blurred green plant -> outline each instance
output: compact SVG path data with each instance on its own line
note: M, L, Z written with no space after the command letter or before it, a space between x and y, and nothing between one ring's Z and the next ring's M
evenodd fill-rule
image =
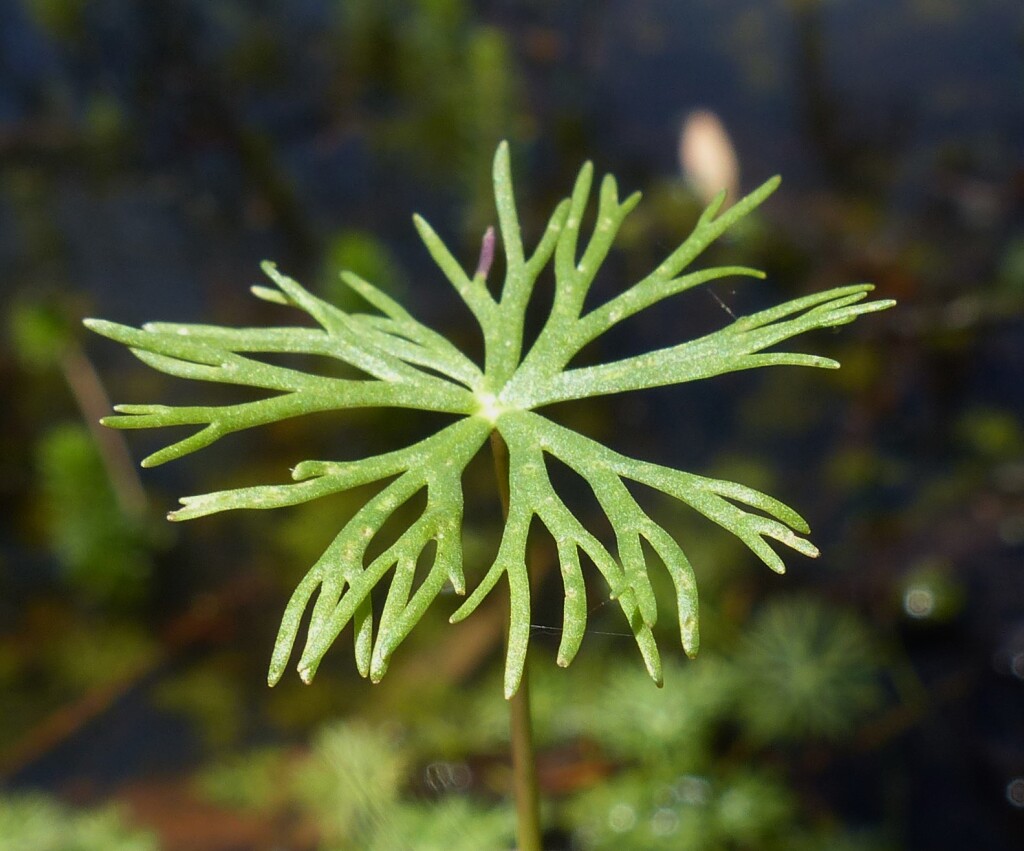
M793 830L796 810L793 793L781 778L741 771L723 779L697 774L682 774L653 781L645 773L633 770L579 796L572 806L578 832L588 849L620 849L624 851L647 851L660 848L681 851L710 851L739 848L786 848L783 840Z
M81 35L87 1L83 0L29 0L24 5L27 12L39 26L57 38L67 40L72 40Z
M158 645L145 629L128 619L120 623L108 618L98 623L82 623L71 614L55 610L34 616L40 619L45 618L58 634L49 642L43 643L36 639L35 652L46 677L72 694L101 686L128 677L145 668L159 651ZM35 675L38 679L42 673L37 669Z
M352 229L345 229L335 235L328 243L321 269L318 291L323 293L331 303L349 311L361 306L359 295L338 279L337 269L347 269L365 280L381 282L383 289L398 296L404 296L408 289L405 283L406 277L399 263L383 241L368 232Z
M502 29L477 24L467 0L431 0L414 4L375 0L346 0L338 5L337 53L342 58L336 87L341 98L357 100L373 117L364 124L371 137L371 148L413 163L420 174L431 176L445 187L458 186L469 203L466 220L470 232L478 232L489 217L487 163L496 144L510 127L528 130L528 115L514 51Z
M154 704L162 709L180 713L188 716L200 732L207 746L215 751L231 745L238 739L245 716L244 697L222 670L211 665L194 667L157 685L153 693Z
M800 718L757 734L745 720L747 711L775 713L767 694L752 703L744 685L746 648L762 614L723 653L691 666L667 657L674 688L653 692L641 688L643 673L628 662L597 652L579 661L583 669L574 681L543 668L534 674L534 723L545 754L550 797L548 820L570 838L566 847L625 851L741 849L779 851L843 848L876 851L889 847L877 836L844 832L819 800L809 801L800 793L807 780L790 776L801 759L777 760L778 750L808 748L820 759L823 743ZM506 848L512 832L508 819L482 803L507 790L509 778L505 761L495 757L508 742L508 722L487 696L495 684L490 676L472 687L452 690L438 703L412 707L385 726L359 722L331 723L319 731L309 752L263 749L226 760L202 772L198 786L204 798L223 807L273 816L287 812L300 823L317 826L319 848ZM851 728L862 719L863 706L837 706ZM854 619L839 609L820 607L835 615L840 631ZM880 678L878 664L870 664L871 678Z
M22 301L13 304L8 320L8 326L14 350L20 362L29 370L36 371L57 367L68 348L74 334L74 329L67 312L51 304L42 304Z
M147 591L151 568L150 552L154 543L153 530L143 517L127 515L121 509L95 442L85 427L75 424L65 424L52 429L43 436L36 447L36 464L40 478L40 519L47 542L57 557L66 581L82 599L121 607L139 601Z
M43 794L0 795L0 847L6 851L156 851L159 847L156 836L127 826L120 812L112 807L89 810L81 810L68 807Z
M378 851L413 848L471 851L509 847L514 827L508 813L452 791L430 801L417 801L405 793L414 780L413 750L382 728L358 723L334 723L323 728L316 737L310 752L299 757L274 749L259 750L208 768L198 779L198 789L207 800L232 809L297 813L313 827L318 836L317 848L327 850L357 848Z
M398 744L381 729L361 727L356 725L338 725L321 731L314 744L310 760L296 778L298 795L317 816L317 822L330 844L340 847L367 847L367 840L382 830L390 830L389 815L398 801L402 783L410 769Z
M70 319L79 308L56 295L44 301L17 301L8 315L8 327L15 356L25 371L40 377L61 374L85 421L54 426L41 433L33 451L37 477L35 514L43 539L56 558L65 582L83 599L94 604L121 607L139 602L145 594L151 569L151 552L168 536L147 517L145 498L135 470L121 440L110 442L113 434L94 425L110 405L91 363L79 346L80 327Z
M773 601L756 617L735 658L739 717L753 741L840 736L849 732L865 713L879 704L881 698L874 647L866 630L853 616L809 598Z
M215 763L200 772L196 779L196 789L204 799L223 807L238 810L271 810L287 801L291 791L289 785L283 781L288 776L288 756L280 748L268 747L236 755Z
M955 424L955 433L961 444L979 458L988 461L998 461L1006 459L1016 459L1024 455L1024 429L1016 412L988 407L974 407L966 410Z

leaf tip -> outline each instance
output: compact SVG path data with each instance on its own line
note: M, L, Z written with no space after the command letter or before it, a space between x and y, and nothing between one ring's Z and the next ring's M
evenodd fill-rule
M179 498L180 507L172 511L167 514L167 520L174 522L179 522L198 517L203 516L204 512L203 507L203 501L201 497L191 496L188 496Z
M82 320L84 327L91 331L100 335L119 342L125 342L125 334L137 333L134 329L108 320L96 318L87 318Z
M496 187L500 184L503 185L510 181L511 177L511 163L510 146L508 140L501 140L496 149L493 161L492 170L492 177Z
M290 470L290 474L293 480L298 482L307 480L313 478L323 476L325 471L325 466L323 462L315 461L302 461Z
M680 626L682 644L685 655L690 659L696 658L699 652L700 642L698 623L696 615L682 619Z
M778 189L782 181L782 175L776 174L766 180L743 200L749 199L754 202L754 206L758 206Z
M272 688L276 686L282 678L287 668L287 654L283 656L279 653L281 648L277 647L272 657L271 663L268 670L267 679L268 686Z
M420 237L429 247L432 240L438 239L432 228L425 218L418 213L413 213L412 220L415 228Z
M279 290L273 288L260 285L252 285L249 290L255 297L267 302L280 305L288 305L290 302L287 296Z
M389 667L389 657L375 657L369 670L369 678L371 683L378 684L381 682Z

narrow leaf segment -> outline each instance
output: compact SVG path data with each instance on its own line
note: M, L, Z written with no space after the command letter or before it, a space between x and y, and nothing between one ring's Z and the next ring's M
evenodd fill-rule
M693 568L678 542L641 507L627 482L667 493L738 537L767 566L780 574L785 568L773 542L814 558L818 553L801 516L774 498L753 489L627 457L534 411L551 403L673 384L761 366L839 367L829 357L775 350L775 345L812 329L836 327L895 304L891 300L867 300L873 286L861 283L810 295L743 317L704 337L609 363L571 369L567 366L583 347L620 322L672 296L727 276L764 277L760 271L739 266L689 269L709 245L763 202L779 185L775 177L723 213L724 193L707 206L691 234L648 275L587 313L583 305L624 221L640 200L639 192L620 200L615 178L601 180L593 231L586 237L581 228L593 182L592 164L583 165L570 196L557 205L535 247L525 247L513 189L508 145L502 142L495 156L493 178L506 277L493 292L487 280L495 256L496 232L488 228L472 275L424 218L413 218L427 251L479 324L486 349L482 368L381 290L349 271L341 279L370 305L372 312L345 312L319 298L266 262L262 267L274 287L253 286L254 296L307 313L316 327L242 328L152 322L138 329L100 320L85 320L91 330L125 345L144 363L172 376L251 387L265 394L248 402L219 406L119 405L104 424L125 429L191 425L199 429L142 460L149 467L192 453L235 431L317 411L370 407L399 407L455 415L455 422L412 446L358 461L304 461L293 469L293 482L185 497L169 519L187 520L230 509L286 507L359 486L381 482L381 488L344 525L288 601L272 658L268 682L277 683L288 665L306 610L312 607L297 670L308 683L337 636L352 622L358 671L378 682L397 648L445 587L466 594L462 561L463 471L496 428L509 448L509 512L495 559L451 620L465 619L504 577L510 590L510 625L504 688L508 697L518 689L529 644L531 597L526 541L535 519L550 534L557 552L564 591L564 624L557 662L566 667L580 650L589 612L584 564L593 564L622 612L652 679L661 683L661 662L653 631L658 612L647 553L654 553L674 586L682 648L692 657L699 647L697 591ZM613 531L603 542L567 506L549 478L549 462L563 463L586 481ZM553 265L553 307L535 343L524 353L524 319L538 276ZM327 377L267 363L260 354L306 354L332 358L348 366L356 378ZM426 508L378 555L369 556L375 538L400 507L425 490ZM374 611L371 591L391 576L381 610Z

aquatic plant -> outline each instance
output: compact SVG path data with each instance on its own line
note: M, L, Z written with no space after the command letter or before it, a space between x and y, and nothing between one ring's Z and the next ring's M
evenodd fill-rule
M775 177L723 212L724 192L708 204L690 235L647 275L597 307L585 310L585 300L624 220L641 198L637 192L620 201L616 178L606 175L600 185L595 223L588 239L580 232L593 181L593 165L583 165L570 196L557 205L532 251L524 245L513 191L508 144L501 143L494 158L493 177L505 278L497 294L487 284L498 242L493 228L484 234L476 270L469 274L423 217L413 219L429 254L475 317L484 339L482 367L373 284L347 271L341 278L377 312L346 312L313 295L268 262L262 268L275 287L253 286L256 297L307 312L319 328L244 328L150 322L138 329L100 320L85 320L90 329L126 345L144 363L173 376L254 387L274 394L254 401L220 406L119 405L104 424L125 429L195 425L199 430L147 457L144 467L186 456L235 431L317 411L383 406L455 415L458 420L413 445L372 457L345 461L306 460L292 469L292 484L261 485L183 498L171 520L187 520L230 509L288 506L373 482L388 482L354 514L299 585L286 608L270 665L269 682L275 685L285 671L305 610L314 603L297 671L309 683L332 643L353 622L356 664L361 674L379 681L398 647L445 586L467 593L462 563L463 469L490 439L507 516L495 560L450 620L461 621L504 579L511 599L503 691L511 698L521 686L530 632L531 591L527 562L527 535L536 518L555 541L564 589L564 618L558 665L570 664L585 634L588 608L581 553L598 568L634 636L649 675L660 684L663 670L652 630L658 613L645 546L662 562L674 585L682 647L692 657L699 647L697 591L693 569L679 543L643 509L626 484L633 481L664 492L733 533L770 568L781 573L785 565L769 539L810 557L818 555L803 517L782 502L752 488L630 458L537 412L553 403L674 384L757 367L789 365L835 368L839 363L819 355L767 350L802 332L847 324L862 314L887 309L892 300L867 301L872 285L856 284L806 296L745 316L706 336L615 361L579 367L569 365L582 349L622 321L694 287L730 276L765 277L742 265L689 270L705 249L777 189ZM547 474L549 457L571 468L590 485L615 534L614 550L597 538L564 502ZM366 375L357 379L318 375L266 362L257 356L269 353L310 354L335 358ZM525 315L539 275L553 264L555 290L551 309L533 345L524 346ZM368 559L370 544L397 509L425 489L426 507L381 554ZM372 610L371 591L390 573L390 585L380 612Z
M866 628L851 614L834 606L828 606L809 598L772 600L755 618L735 657L737 690L736 710L741 722L753 741L839 737L851 731L860 717L880 703L877 651ZM760 699L771 694L771 700Z
M31 849L39 851L156 851L159 847L157 838L149 832L132 827L118 808L109 806L95 809L81 809L69 807L56 799L40 793L22 793L0 796L0 847L11 849Z

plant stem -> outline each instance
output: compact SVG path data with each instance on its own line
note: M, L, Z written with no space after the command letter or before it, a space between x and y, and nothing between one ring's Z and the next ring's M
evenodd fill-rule
M518 851L542 851L538 787L530 705L528 667L524 667L523 677L519 688L509 701L511 750L513 773L513 788L516 808ZM490 437L496 477L504 515L507 521L509 507L509 465L508 448L498 431L493 430Z

